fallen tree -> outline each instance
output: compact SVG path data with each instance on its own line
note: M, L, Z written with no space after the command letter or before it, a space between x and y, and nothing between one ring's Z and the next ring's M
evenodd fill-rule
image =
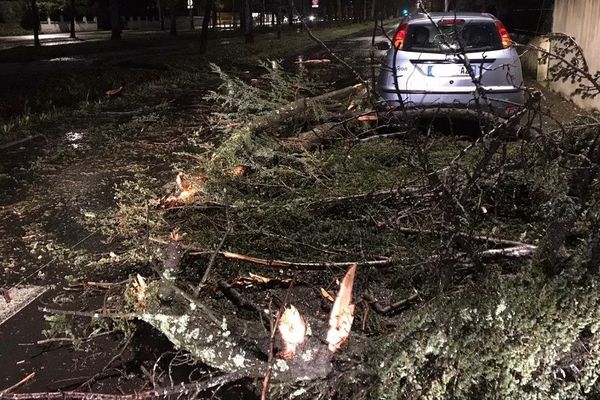
M214 147L203 148L184 171L175 172L175 192L168 196L153 190L128 191L121 199L118 222L109 224L111 237L127 238L146 250L131 257L133 262L149 267L130 277L122 303L112 307L123 314L94 312L85 316L139 319L163 334L175 348L191 356L194 362L216 370L224 380L251 378L263 398L375 398L423 397L468 399L476 397L531 398L554 391L564 397L580 398L598 392L595 381L599 345L595 265L598 253L594 243L598 194L591 190L596 181L597 125L565 129L552 138L535 138L536 102L512 118L481 122L482 135L471 141L436 133L435 122L424 125L402 120L402 135L373 140L359 140L387 127L397 129L399 115L380 113L366 123L357 119L375 108L363 95L359 85L314 96L317 90L271 66L251 84L217 70L224 82L220 90L206 97L215 105L210 127L215 130ZM536 262L548 254L564 273L552 276ZM562 231L551 225L551 211L562 211ZM572 198L576 208L556 209L556 199ZM154 193L155 203L147 201L148 193ZM589 155L578 161L571 154Z

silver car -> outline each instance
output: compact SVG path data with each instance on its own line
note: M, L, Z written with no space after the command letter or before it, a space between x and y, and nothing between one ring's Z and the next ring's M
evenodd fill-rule
M501 22L490 14L472 13L434 13L429 15L417 14L402 21L393 38L393 42L384 59L377 84L377 92L392 109L434 113L461 110L460 115L495 115L506 118L524 105L523 78L520 60L507 30Z

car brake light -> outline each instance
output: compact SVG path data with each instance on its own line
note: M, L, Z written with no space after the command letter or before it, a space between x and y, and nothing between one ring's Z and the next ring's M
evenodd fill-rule
M402 24L399 28L394 37L394 45L398 50L402 50L408 29L408 24Z
M503 48L507 48L511 46L512 44L512 39L511 39L507 29L505 27L502 22L496 20L496 24L499 36L500 36Z
M443 19L439 21L438 25L462 25L466 22L465 21L464 19L452 19L446 18L448 19Z

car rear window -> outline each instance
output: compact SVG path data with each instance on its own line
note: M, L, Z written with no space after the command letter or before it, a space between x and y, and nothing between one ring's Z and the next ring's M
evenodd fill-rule
M405 51L435 53L456 53L461 51L461 44L466 52L476 52L496 50L503 48L495 22L464 21L460 20L459 21L448 23L439 22L437 26L430 22L425 23L411 24L409 26L407 38L403 50Z

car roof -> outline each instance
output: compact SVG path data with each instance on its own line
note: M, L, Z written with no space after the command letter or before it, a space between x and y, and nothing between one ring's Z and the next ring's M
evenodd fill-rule
M491 14L487 13L465 12L461 12L449 11L447 12L433 12L428 14L422 13L417 13L410 16L408 22L416 22L429 21L430 17L434 20L445 18L459 19L463 19L473 21L495 21L498 19Z

